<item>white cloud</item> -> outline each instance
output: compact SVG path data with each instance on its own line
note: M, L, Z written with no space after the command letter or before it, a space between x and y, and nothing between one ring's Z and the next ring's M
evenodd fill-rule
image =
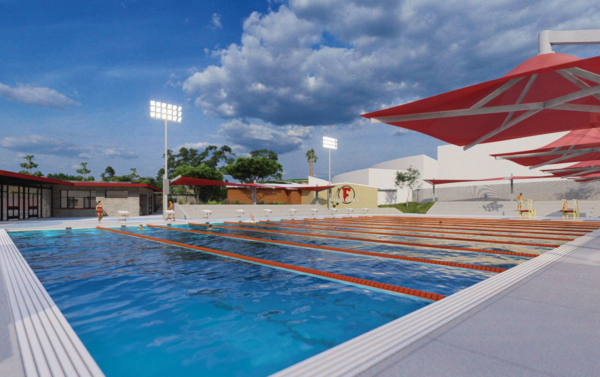
M216 29L222 29L221 16L220 14L214 13L211 18L211 24L212 22L211 28Z
M352 124L363 111L374 111L390 104L398 104L501 76L526 59L537 55L537 33L546 29L594 28L594 20L600 19L600 5L583 0L572 0L566 8L562 0L536 0L525 2L514 0L485 1L479 0L427 0L413 1L381 0L376 2L356 0L290 0L265 14L254 12L244 22L241 41L213 52L219 63L192 74L183 84L183 89L205 113L222 118L259 119L270 124L312 126L321 125Z
M211 144L207 142L199 142L195 143L186 143L178 146L173 150L178 150L182 148L192 149L196 149L201 151L203 150Z
M309 139L312 135L312 127L294 127L290 126L278 127L271 127L263 125L247 123L237 120L232 121L220 125L218 133L228 141L237 146L242 146L246 151L266 149L272 150L278 154L285 154L299 149L302 145L304 140Z
M85 144L87 145L76 144L65 140L37 135L29 135L31 136L11 137L5 137L0 140L0 147L21 153L49 155L72 158L87 158L98 157L126 159L128 160L138 158L139 154L122 147L109 147L97 145Z
M45 87L35 87L19 84L15 87L11 87L7 85L0 83L0 97L7 99L11 101L35 106L61 109L75 105L79 105L79 103L69 98L53 89Z

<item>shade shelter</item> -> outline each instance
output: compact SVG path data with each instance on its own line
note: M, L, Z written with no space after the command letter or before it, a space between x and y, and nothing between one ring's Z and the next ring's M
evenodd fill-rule
M600 57L585 59L558 53L544 53L538 55L522 63L503 77L402 105L361 115L375 123L384 123L420 132L455 145L464 146L465 150L479 144L513 139L557 132L589 128L600 123Z
M542 170L543 171L554 175L554 176L566 178L572 177L576 177L590 174L596 172L600 172L600 160L594 160L590 161L583 161L565 168L558 169L554 169Z
M600 160L600 128L590 128L572 131L555 141L543 147L531 150L498 154L491 154L497 159L507 159L523 166L528 166L532 169L547 165L559 163L567 163Z

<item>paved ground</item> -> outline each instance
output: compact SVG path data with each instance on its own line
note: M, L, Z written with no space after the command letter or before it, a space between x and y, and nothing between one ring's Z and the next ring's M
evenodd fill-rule
M571 376L593 376L599 374L600 362L600 231L596 231L594 240L508 289L380 363L359 376Z
M0 376L6 376L17 377L24 376L24 372L15 331L14 322L8 300L7 293L2 271L0 269Z

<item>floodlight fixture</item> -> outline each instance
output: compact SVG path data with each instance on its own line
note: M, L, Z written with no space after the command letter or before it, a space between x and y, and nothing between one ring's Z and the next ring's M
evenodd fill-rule
M337 139L328 137L323 137L323 146L324 148L337 150Z
M165 120L165 152L164 156L165 160L163 183L163 216L167 215L167 203L169 191L168 168L167 132L168 121L169 122L181 123L182 119L182 107L180 106L157 101L150 101L150 115L152 119Z

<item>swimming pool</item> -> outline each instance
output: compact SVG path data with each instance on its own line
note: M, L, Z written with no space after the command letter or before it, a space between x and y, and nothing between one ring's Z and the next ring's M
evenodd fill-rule
M429 300L384 292L208 254L202 252L94 229L10 233L10 236L89 351L107 376L153 376L197 374L204 376L262 376L271 374L430 304ZM127 232L283 263L446 295L456 292L494 275L490 272L402 261L233 239L211 235L187 233L172 229L127 227ZM310 245L325 245L397 255L416 255L426 258L509 268L529 258L435 249L431 250L364 242L294 236L292 241ZM290 241L290 237L271 233L258 236L250 230L218 229L221 234L246 234L252 237ZM187 224L183 229L200 229Z

